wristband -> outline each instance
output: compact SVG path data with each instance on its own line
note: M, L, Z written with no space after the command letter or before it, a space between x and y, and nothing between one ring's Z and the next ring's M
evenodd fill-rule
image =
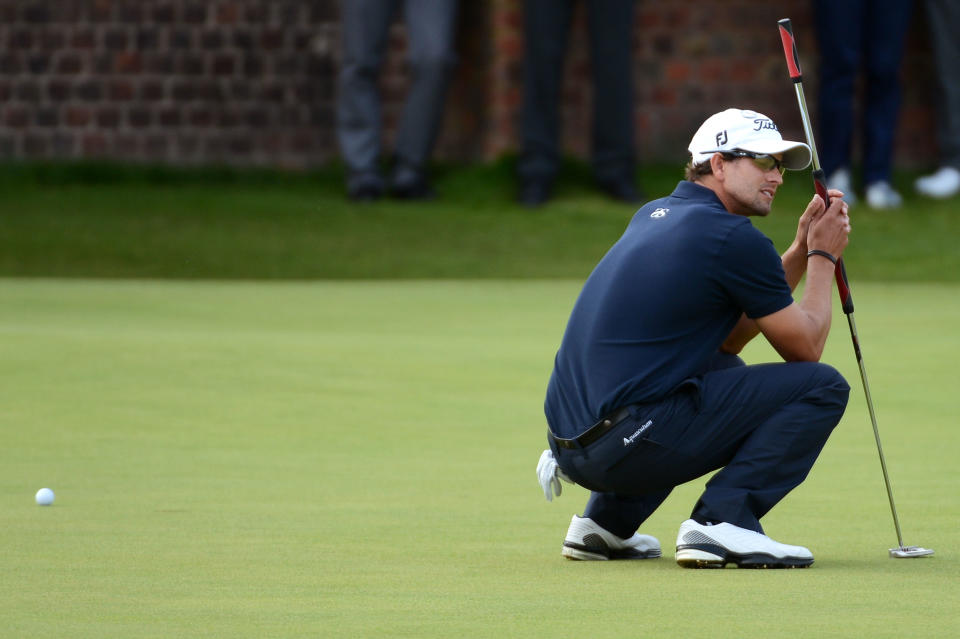
M817 249L813 249L808 252L807 255L808 258L812 256L817 255L824 257L830 260L836 266L838 259L831 254L825 251Z

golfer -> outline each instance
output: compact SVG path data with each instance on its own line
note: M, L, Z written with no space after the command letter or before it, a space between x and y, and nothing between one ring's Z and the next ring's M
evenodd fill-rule
M644 205L587 280L575 304L555 360L545 399L549 448L541 456L537 475L548 501L561 490L560 477L593 491L582 516L573 516L562 549L563 556L576 560L637 559L661 556L659 541L636 531L676 486L716 470L687 520L679 526L676 561L684 567L807 567L814 561L808 548L778 542L765 535L760 519L806 477L845 408L850 387L835 369L819 362L830 327L833 271L848 241L850 224L842 192L830 190L831 206L815 195L800 217L796 237L782 257L748 218L768 215L785 169L800 170L810 165L811 151L805 143L783 140L773 120L752 110L728 109L707 119L692 138L686 175L671 195ZM760 332L785 361L747 366L736 354ZM794 301L791 293L806 272L803 300Z

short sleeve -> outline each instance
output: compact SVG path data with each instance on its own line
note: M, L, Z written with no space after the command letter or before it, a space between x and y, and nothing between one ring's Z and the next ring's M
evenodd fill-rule
M781 259L771 240L748 222L732 229L724 245L720 259L721 268L720 283L733 302L751 319L760 318L783 309L793 302L792 294L786 281Z

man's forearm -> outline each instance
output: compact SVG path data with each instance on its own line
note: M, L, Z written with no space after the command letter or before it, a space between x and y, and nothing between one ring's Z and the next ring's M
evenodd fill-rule
M794 291L807 269L807 250L805 246L801 246L795 241L785 252L781 257L783 267L786 281L791 291Z
M830 261L822 257L816 257L814 263L810 265L803 298L799 304L807 316L809 323L809 339L813 348L818 352L817 361L822 353L829 331L832 319L832 306L831 301L834 266Z

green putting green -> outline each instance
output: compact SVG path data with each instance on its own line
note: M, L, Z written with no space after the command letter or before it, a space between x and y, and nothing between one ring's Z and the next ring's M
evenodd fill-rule
M579 280L254 283L4 279L0 281L0 449L0 503L4 577L0 582L0 635L22 637L681 637L955 637L960 615L956 393L960 285L852 283L857 321L905 542L936 549L932 559L889 559L896 538L846 322L838 309L824 360L840 369L852 384L850 407L807 481L764 519L772 538L811 547L817 561L808 571L681 570L671 558L677 527L689 512L706 478L681 486L641 530L661 540L665 557L641 562L568 562L559 551L571 514L581 512L587 493L569 484L554 503L545 502L533 471L545 441L541 398ZM757 342L744 355L751 362L775 360L772 350ZM33 493L47 485L57 493L52 507L36 506Z

